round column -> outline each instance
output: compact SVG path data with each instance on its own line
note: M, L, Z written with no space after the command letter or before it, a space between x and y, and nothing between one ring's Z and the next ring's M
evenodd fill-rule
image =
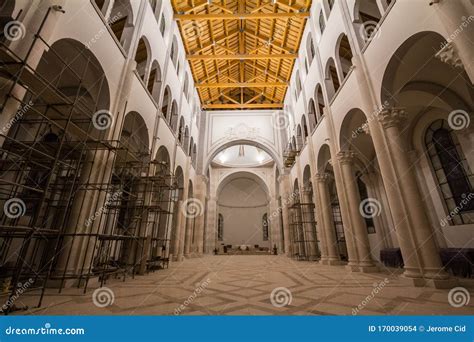
M337 155L342 171L342 175L348 201L348 210L350 214L352 232L354 237L356 253L357 257L357 263L361 271L376 271L377 269L372 259L370 249L366 224L360 212L360 195L356 183L356 179L354 169L354 161L355 153L348 151L342 151ZM351 259L350 254L349 257Z
M319 195L320 195L320 203L321 215L323 219L323 228L325 232L325 239L327 254L327 258L325 263L331 265L338 265L342 264L338 251L337 242L333 217L331 207L329 191L328 186L328 174L325 173L321 174L317 174L316 177Z
M416 275L420 270L425 278L441 280L449 278L443 270L441 261L436 244L434 240L434 235L425 212L425 208L407 154L405 150L400 128L401 122L406 122L407 118L406 112L402 109L398 108L389 108L381 111L379 115L379 120L384 128L388 143L388 148L393 160L393 164L397 178L397 183L405 208L407 215L404 222L397 226L398 235L406 270L406 275L410 277L412 269ZM415 248L408 242L412 240Z

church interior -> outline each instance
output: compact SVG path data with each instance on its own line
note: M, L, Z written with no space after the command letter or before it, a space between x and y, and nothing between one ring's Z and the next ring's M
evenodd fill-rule
M0 3L0 311L6 315L468 315L474 313L474 176L474 87L474 2L468 0L9 0Z

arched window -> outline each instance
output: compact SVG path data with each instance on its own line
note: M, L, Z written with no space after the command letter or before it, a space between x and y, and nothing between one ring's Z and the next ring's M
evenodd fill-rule
M147 88L149 92L152 96L154 100L158 103L161 89L161 70L157 61L155 60L152 64L152 68L150 72L150 76L149 76Z
M170 58L174 66L177 68L178 56L178 45L176 36L173 37L173 38L171 50L170 54Z
M307 138L309 134L306 119L306 118L303 114L301 123L303 131L303 143L305 143L306 139Z
M135 55L136 69L141 79L146 82L145 78L149 59L149 51L147 43L143 37L142 37L139 42Z
M325 28L325 22L324 15L321 9L319 16L319 25L321 33L322 34L324 32Z
M309 65L311 65L314 57L315 55L315 51L313 41L311 36L309 34L307 41L307 49L308 61Z
M431 161L432 166L436 175L439 187L449 212L449 219L454 225L461 224L474 223L474 187L473 183L474 177L466 161L459 144L448 123L444 120L437 120L428 128L425 138L425 142Z
M162 105L162 107L161 111L163 115L166 119L168 119L171 102L172 101L171 94L169 87L167 86L165 89Z
M179 117L177 101L173 100L171 110L170 121L169 121L171 128L173 132L177 133L178 127L178 115Z
M154 11L155 11L157 3L157 0L149 0L150 5L153 10Z
M190 143L188 151L188 156L191 157L192 157L192 149L194 145L194 138L192 137L191 136Z
M189 127L187 126L185 126L183 136L183 148L186 154L188 152L189 138Z
M224 225L224 218L222 214L219 214L218 217L218 241L223 241Z
M297 142L297 150L299 150L301 149L303 145L303 141L302 130L301 125L298 125L297 128L297 136L296 134Z
M345 78L349 72L352 66L352 61L353 55L352 53L350 44L346 35L345 34L341 36L339 43L339 47L338 51L339 57L339 61L343 75L344 80Z
M105 4L105 0L95 0L95 2L97 6L103 15L104 13L105 15L106 8Z
M328 3L330 11L331 11L334 5L335 1L336 0L328 0Z
M309 125L311 130L313 130L314 129L316 125L318 120L317 115L317 111L314 100L312 99L311 98L308 105L308 109Z
M133 34L133 13L131 8L130 1L124 0L116 0L114 3L108 18L107 17L107 21L115 36L125 50L127 50Z
M183 145L183 140L185 132L185 128L184 126L185 124L184 119L181 115L179 126L178 133L178 140L179 144Z
M166 28L166 22L164 14L161 15L160 28L160 32L162 36L164 36Z
M367 42L373 39L377 33L379 26L378 24L381 19L382 15L380 11L376 0L358 0L356 4L358 11L356 14L356 21L362 23L363 29L358 30L361 37L364 42Z
M300 94L302 89L300 76L299 69L296 73L295 81L296 83L296 98L298 98Z
M265 213L262 218L262 223L263 237L263 241L268 241L269 239L269 227L268 217L267 213Z
M186 72L185 79L183 88L183 92L186 99L188 100L189 98L188 90L189 86L189 78L187 73Z
M191 155L192 164L195 168L196 167L196 163L197 151L197 147L196 143L194 143L192 151L192 157Z
M337 70L335 66L334 60L331 57L328 61L326 71L326 88L328 92L328 97L331 99L335 94L338 90L340 86Z
M317 104L317 113L318 113L317 117L318 117L317 121L319 122L319 121L324 114L325 106L324 98L323 95L322 91L321 86L319 83L316 87L315 94L315 100Z

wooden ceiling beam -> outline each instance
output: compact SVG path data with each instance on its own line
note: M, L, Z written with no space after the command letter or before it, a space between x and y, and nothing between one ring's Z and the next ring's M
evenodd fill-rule
M258 82L252 83L248 82L244 82L242 83L219 83L199 84L195 85L197 89L201 89L204 88L208 89L213 88L249 88L253 87L254 88L277 87L287 87L289 83L273 82Z
M210 48L214 46L216 44L220 44L232 38L236 35L239 34L239 30L234 30L236 31L230 32L230 33L211 42L211 43L204 46L195 51L192 52L192 54L198 54L205 50Z
M255 109L272 108L270 109L277 108L283 108L283 103L251 103L247 104L207 104L203 105L203 109Z
M265 44L281 49L287 52L288 53L294 53L294 51L289 49L282 45L275 44L273 41L273 39L269 39L260 35L253 33L254 32L245 31L245 35L246 34L255 38L259 40Z
M187 55L186 57L189 61L198 60L257 60L278 59L296 59L298 56L298 54L236 54L232 55L231 54L227 55Z
M193 14L175 14L174 17L175 20L188 21L217 20L253 20L270 19L274 20L278 19L299 18L308 18L311 14L308 12L278 13L263 13L234 13L233 14L227 13Z

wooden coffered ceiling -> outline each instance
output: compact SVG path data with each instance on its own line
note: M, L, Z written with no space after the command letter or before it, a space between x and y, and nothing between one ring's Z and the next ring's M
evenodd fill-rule
M282 108L285 95L299 48L301 38L312 0L190 0L184 1L172 0L173 6L195 82L204 109Z

